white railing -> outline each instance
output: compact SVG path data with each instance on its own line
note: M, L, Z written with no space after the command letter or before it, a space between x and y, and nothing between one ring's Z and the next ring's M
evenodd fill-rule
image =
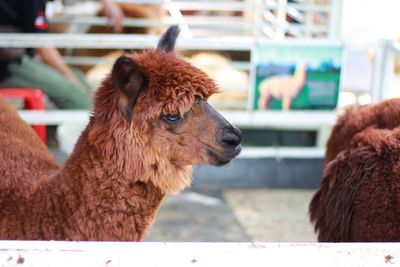
M219 20L206 20L206 18L201 19L197 19L189 18L184 17L186 25L192 28L217 29L236 30L234 31L243 30L254 29L254 25L250 23L246 23L237 21L233 21L231 17L220 18ZM65 16L59 16L51 19L51 23L71 23L75 24L88 25L100 25L104 26L109 24L109 20L105 17L89 16L81 16L77 17ZM123 21L123 25L127 27L164 27L173 25L177 24L176 20L171 17L166 17L161 20L155 19L148 19L126 18Z
M107 34L19 34L5 33L0 35L0 47L12 47L21 48L30 47L34 48L46 45L51 45L60 48L90 48L94 49L98 48L113 49L136 49L155 48L160 36L137 34L133 35L121 34L115 34L111 35ZM234 51L241 50L250 51L253 44L253 38L249 37L226 36L220 37L198 37L194 39L185 39L181 38L177 40L177 46L179 49L192 50L229 50Z
M336 119L336 114L329 111L312 112L304 111L289 111L285 112L277 111L258 111L254 112L228 111L222 111L221 114L236 126L253 129L261 128L278 129L307 130L315 130L320 128L320 127L333 125ZM58 125L64 122L86 122L89 120L90 112L86 111L62 110L47 110L43 111L25 110L20 110L19 115L29 124L35 124Z
M91 242L66 242L44 241L0 241L0 264L5 267L12 266L46 267L51 266L65 267L76 266L106 267L139 266L143 267L152 266L172 266L176 267L187 266L224 266L235 267L249 266L253 267L278 266L336 267L357 266L369 267L386 266L397 266L400 258L400 246L395 243L314 243L185 243L167 243Z
M69 122L84 123L88 122L90 113L87 111L63 110L46 110L42 111L34 110L20 110L18 113L24 121L31 125L39 124L50 125L59 125L65 122Z
M317 132L316 147L245 147L239 157L246 158L323 158L325 151L324 147L329 134L330 128L334 123L336 119L336 114L328 111L317 112L295 111L282 112L278 111L246 112L235 111L229 112L221 112L226 119L236 126L248 129L278 129L301 130L313 130ZM57 110L35 111L21 110L18 114L29 124L61 125L67 123L81 124L81 131L89 120L90 112L86 111L67 111ZM62 137L69 138L64 142L68 142L67 148L64 149L66 153L70 153L74 144L79 136L79 133L73 134L64 133ZM60 140L61 146L65 140Z

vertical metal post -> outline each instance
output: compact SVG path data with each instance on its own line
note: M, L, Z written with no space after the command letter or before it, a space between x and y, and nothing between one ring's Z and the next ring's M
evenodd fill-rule
M250 60L249 79L249 83L248 98L247 109L248 111L252 111L254 110L253 105L255 97L256 76L257 75L256 71L257 71L256 67L257 61L257 47L259 46L259 42L253 42L250 52Z
M393 51L391 51L391 41L387 40L380 40L376 48L373 66L372 81L372 86L371 90L372 102L375 103L381 101L390 97L390 81L393 75L395 61L395 57Z
M260 0L254 0L254 7L252 11L254 16L254 33L253 37L256 41L257 40L263 35L264 22L263 15L265 11L265 6L264 1Z
M256 74L256 65L257 61L256 56L258 44L262 38L263 32L262 33L263 27L263 13L265 10L265 4L263 0L255 0L255 8L254 13L256 18L255 21L255 31L254 40L250 52L250 57L249 80L248 98L247 107L247 111L253 111L253 105L255 96Z
M341 38L342 30L342 22L343 4L343 0L331 0L330 5L329 23L328 28L328 38L333 39L337 39Z
M310 8L305 11L306 13L305 18L304 33L303 37L307 38L311 38L313 37L312 32L313 34L314 19L314 11ZM315 1L313 0L309 0L307 1L303 4L308 6L309 7L313 7L311 6L315 4Z
M287 9L287 0L278 0L277 5L276 15L277 17L276 33L275 35L276 39L285 39L286 27L287 21L286 23Z

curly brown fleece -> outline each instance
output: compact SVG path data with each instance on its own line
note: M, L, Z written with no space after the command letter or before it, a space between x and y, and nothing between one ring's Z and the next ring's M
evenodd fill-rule
M348 108L342 116L338 118L338 119L327 142L325 158L325 166L338 155L342 151L349 147L353 139L354 135L369 127L372 127L382 129L392 129L400 125L400 116L398 116L400 109L400 99L391 99L375 104Z
M400 143L400 128L396 128L399 124L400 100L394 99L374 105L367 106L357 110L348 111L339 121L331 135L329 150L331 159L328 159L324 172L324 177L310 204L310 220L315 223L315 228L320 242L371 242L400 241L400 163L399 159Z

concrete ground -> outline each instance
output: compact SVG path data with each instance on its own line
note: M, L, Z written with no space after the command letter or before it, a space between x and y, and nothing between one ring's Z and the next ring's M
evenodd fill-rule
M193 192L188 192L175 196L167 197L160 209L155 222L146 239L148 241L206 241L219 242L250 241L279 242L315 242L316 238L308 217L308 205L315 190L267 189L227 189L210 196Z

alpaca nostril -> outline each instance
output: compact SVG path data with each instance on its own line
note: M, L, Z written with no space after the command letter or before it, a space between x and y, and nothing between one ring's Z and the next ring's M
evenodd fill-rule
M227 145L236 147L237 146L241 143L242 139L242 135L240 130L236 128L233 128L228 131L226 130L222 132L220 136L220 140L222 143Z

